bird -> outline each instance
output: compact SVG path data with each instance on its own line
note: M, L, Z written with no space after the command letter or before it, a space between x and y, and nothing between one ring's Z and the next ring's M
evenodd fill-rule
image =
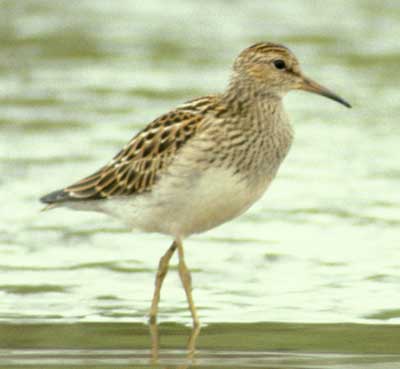
M59 190L49 193L40 199L48 208L65 207L76 210L101 212L118 219L132 230L160 233L171 237L173 241L159 262L149 317L150 324L156 324L162 285L168 270L170 260L177 249L178 255L178 271L186 296L194 327L199 327L200 323L192 295L191 275L184 258L183 240L194 234L205 232L241 215L264 194L275 177L292 144L293 131L283 104L283 99L291 90L302 90L321 95L350 108L350 104L338 95L309 78L302 72L298 60L292 51L284 45L271 42L258 42L243 50L234 61L230 79L224 91L190 100L155 119L139 132L106 164L92 174Z

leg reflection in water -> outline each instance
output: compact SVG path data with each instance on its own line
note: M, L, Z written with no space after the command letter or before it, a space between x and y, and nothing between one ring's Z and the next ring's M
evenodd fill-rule
M150 324L150 330L152 346L151 347L151 362L154 364L158 363L159 355L159 332L157 324ZM188 347L187 359L194 363L197 339L199 335L200 331L200 326L192 327L188 341Z

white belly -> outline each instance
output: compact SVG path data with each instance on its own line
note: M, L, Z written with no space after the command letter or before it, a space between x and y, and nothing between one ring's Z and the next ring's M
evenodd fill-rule
M264 193L272 178L267 178L254 184L233 175L231 171L225 169L215 168L206 171L191 178L168 177L161 180L151 193L141 195L128 198L111 199L105 203L104 211L125 221L132 227L148 232L158 232L182 238L191 234L206 231L238 216L246 210Z
M208 170L191 188L181 192L183 201L179 201L179 214L174 214L170 224L172 233L177 233L184 236L205 231L215 227L238 216L248 209L264 192L267 187L267 183L262 184L256 188L246 181L233 177L231 173L225 170L219 169Z

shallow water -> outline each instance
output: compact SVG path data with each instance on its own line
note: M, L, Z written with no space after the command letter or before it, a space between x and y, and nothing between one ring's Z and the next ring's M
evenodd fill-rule
M224 89L233 59L241 49L261 39L285 43L298 55L307 74L342 95L354 105L351 111L321 97L293 92L285 101L296 130L296 142L267 195L239 219L186 241L186 259L193 272L194 296L202 322L345 322L398 324L400 320L400 194L399 145L399 63L400 7L398 1L273 2L171 1L167 7L158 1L23 1L0 1L0 188L2 203L0 210L0 320L7 322L146 322L158 259L171 242L167 237L127 232L119 223L97 214L85 214L63 210L41 213L38 197L93 172L111 158L130 137L153 118L186 99ZM176 271L169 273L163 291L159 320L189 324L190 317Z
M22 366L32 368L43 368L43 364L54 369L63 368L99 368L110 367L114 369L127 368L135 369L146 368L172 368L181 369L190 367L195 369L206 368L225 368L240 369L253 368L276 369L333 369L337 368L366 369L374 369L378 367L382 369L397 369L400 364L399 358L392 355L370 355L366 356L356 355L324 354L299 354L275 352L258 352L250 354L239 352L202 352L201 357L195 360L188 360L185 353L178 350L164 351L159 361L155 364L149 360L149 352L145 350L78 350L41 350L37 351L27 350L22 350L10 352L6 351L0 353L0 360L4 360L4 364L18 368Z
M176 324L161 324L160 329L160 346L158 350L149 350L149 342L148 327L137 323L91 323L49 324L0 324L0 333L4 339L3 347L0 351L0 368L8 368L12 366L33 368L47 366L54 368L64 367L89 368L95 367L132 368L154 367L185 368L189 366L197 368L227 368L241 369L254 367L259 368L361 368L372 368L391 369L398 368L400 364L400 342L398 328L391 325L375 325L372 330L370 325L344 324L240 323L212 324L202 329L199 337L196 354L190 355L185 348L186 342L190 334L189 328Z

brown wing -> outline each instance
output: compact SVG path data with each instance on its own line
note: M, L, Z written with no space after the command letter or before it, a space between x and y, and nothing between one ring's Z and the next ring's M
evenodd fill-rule
M66 188L51 193L41 198L42 202L53 204L67 201L94 200L107 198L114 196L127 195L149 191L158 179L160 172L172 162L176 154L184 144L194 136L203 117L196 108L191 110L187 104L180 108L162 116L151 123L134 137L109 163L93 174Z

